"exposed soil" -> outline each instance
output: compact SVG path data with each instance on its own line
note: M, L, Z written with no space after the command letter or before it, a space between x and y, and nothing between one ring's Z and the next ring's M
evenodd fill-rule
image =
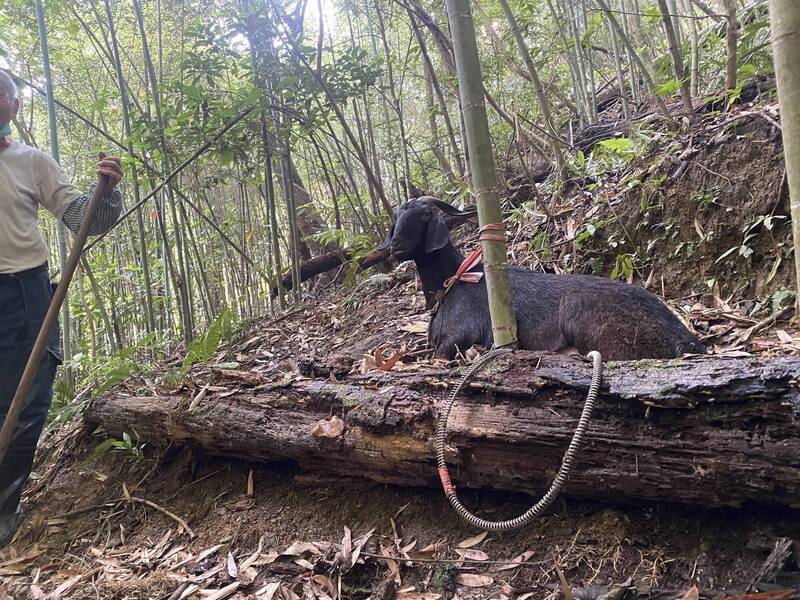
M705 282L712 277L719 282L723 296L763 298L784 287L791 287L794 279L791 261L786 259L791 249L788 213L788 190L785 186L781 136L776 127L758 114L714 124L709 129L700 129L667 157L653 176L655 183L665 176L667 180L654 190L648 189L648 179L643 184L643 189L628 192L616 212L630 217L620 219L635 240L637 253L651 258L658 290L662 278L668 295L677 297L708 289ZM746 243L753 251L746 259L736 251L723 260L718 259L728 250L743 243L748 228L765 216L775 217L773 230L758 225L753 229L754 237ZM766 281L778 256L781 262L771 281ZM686 153L689 146L697 152L683 160L675 157Z
M640 134L656 139L647 152L631 161L628 165L599 179L575 180L569 194L547 201L552 218L543 223L537 216L523 220L515 240L517 262L534 268L557 269L609 275L613 270L617 255L632 254L635 270L631 280L671 299L709 293L708 279L718 280L721 296L747 300L763 299L781 288L793 288L788 192L785 176L780 129L776 126L777 108L773 103L738 109L726 115L706 117L688 131L670 131L653 124L634 127ZM748 233L754 234L744 243L750 250L741 255L738 250L720 259L729 249L742 245ZM588 222L596 229L581 245L579 237ZM544 253L536 239L543 230L548 233ZM770 216L769 229L762 220Z
M524 567L497 572L498 565L458 564L457 544L477 534L455 515L442 495L430 490L399 489L358 480L322 480L281 465L253 466L253 497L247 495L249 465L174 451L162 456L136 460L121 454L85 463L93 444L83 441L78 455L85 460L59 472L35 507L35 519L15 547L22 554L39 553L31 562L22 562L26 570L38 565L50 591L76 573L100 566L100 572L76 585L65 598L160 598L179 588L181 571L168 566L220 543L224 546L205 564L190 566L197 575L226 562L229 551L239 563L257 549L282 551L296 541L340 542L346 526L355 538L368 531L376 530L364 551L377 554L382 546L395 555L413 542L409 555L435 544L437 550L419 555L431 559L450 559L456 563L419 563L401 569L402 586L447 596L447 580L459 574L485 574L493 581L481 589L457 586L460 598L502 597L534 592L537 599L554 595L557 564L573 587L608 586L631 578L640 589L685 589L694 581L702 589L745 589L780 537L800 537L797 514L789 511L764 514L757 510L716 511L666 505L617 506L564 500L552 512L524 530L489 535L474 547L492 560L510 560L530 550ZM343 577L343 598L366 598L373 586L390 574L383 562L369 558ZM485 492L464 494L466 503L485 514L500 519L526 510L530 498ZM176 522L151 508L120 501L123 482L131 496L142 496L183 518L197 535L192 541L177 532ZM266 571L249 588L250 593L272 579L298 589L305 577L289 564L284 571ZM225 571L203 587L218 589L235 580ZM109 505L60 521L58 516L108 501ZM164 560L155 550L171 531L164 555L179 545L181 550ZM152 558L143 562L141 552L150 549ZM44 527L41 519L61 524Z

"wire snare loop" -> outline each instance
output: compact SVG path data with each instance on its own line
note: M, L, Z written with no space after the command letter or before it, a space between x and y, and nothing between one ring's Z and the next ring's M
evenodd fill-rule
M602 355L594 350L586 356L593 361L592 379L585 403L574 434L563 458L561 466L549 489L537 503L520 516L506 521L491 521L480 518L472 513L461 504L450 478L444 455L446 440L447 421L456 397L469 379L483 367L496 357L512 350L500 348L492 350L485 354L469 367L447 399L441 413L437 429L436 450L438 470L445 494L458 514L468 522L481 529L493 531L503 531L518 528L528 524L552 504L568 480L574 460L579 450L589 423L602 379Z

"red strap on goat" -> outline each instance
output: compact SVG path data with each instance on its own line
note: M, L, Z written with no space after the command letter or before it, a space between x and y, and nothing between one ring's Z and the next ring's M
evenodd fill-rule
M478 283L481 279L484 273L468 273L468 271L476 265L480 261L482 254L482 248L479 244L475 249L461 264L454 275L444 282L445 287L450 287L454 282L458 280L470 283Z
M481 260L482 254L482 245L479 243L475 249L461 264L458 268L455 274L446 280L442 289L436 294L436 302L433 308L434 315L439 307L440 303L456 281L461 281L469 283L479 283L483 276L483 272L467 272L471 269ZM503 223L496 223L482 226L479 230L479 240L505 241L505 227ZM499 231L504 233L488 233L492 231Z
M471 269L479 262L482 256L482 246L479 244L476 248L461 264L454 275L445 281L445 289L451 287L455 281L463 281L469 283L477 283L483 278L483 273L473 273L467 272ZM504 223L496 223L482 226L479 230L479 240L505 241L505 233L487 233L491 231L499 231L504 232L505 228Z

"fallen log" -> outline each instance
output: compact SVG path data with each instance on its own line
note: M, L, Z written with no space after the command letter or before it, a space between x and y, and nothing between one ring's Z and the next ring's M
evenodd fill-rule
M708 357L688 360L607 363L601 394L583 447L566 490L567 495L600 499L670 501L711 506L737 506L751 502L800 508L800 430L798 426L800 358ZM312 472L362 477L403 486L438 486L433 449L435 417L454 374L445 369L431 369L425 372L371 373L338 384L327 380L302 379L283 383L261 383L257 370L237 374L241 391L223 398L210 393L196 406L189 407L192 398L180 396L140 397L118 393L96 398L85 411L85 420L115 435L133 431L147 444L189 444L214 454L266 461L287 459ZM449 422L451 471L458 486L522 491L538 495L551 481L572 435L590 380L590 363L571 357L520 351L499 357L472 380L468 390L455 404ZM343 423L330 422L313 436L314 427L336 415ZM214 371L224 379L225 370Z
M353 260L351 251L342 249L314 257L302 263L300 269L300 280L304 282L320 274L327 272ZM358 270L364 270L389 258L389 251L376 248L357 260ZM291 290L293 285L291 271L282 277L282 286L287 290ZM278 296L278 287L272 289L272 297Z
M339 249L307 260L301 263L300 270L301 283L313 278L321 274L332 270L354 260L352 253L349 249ZM360 272L389 259L390 255L389 250L376 247L356 260L357 267ZM463 222L470 217L447 215L445 221L450 229ZM281 278L282 286L287 290L292 290L292 272L287 272ZM276 285L271 292L274 299L278 294L278 289Z

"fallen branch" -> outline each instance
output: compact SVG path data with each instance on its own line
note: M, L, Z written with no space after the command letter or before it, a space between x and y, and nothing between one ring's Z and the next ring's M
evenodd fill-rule
M304 282L318 275L334 269L353 260L352 253L348 250L342 249L312 258L302 263L300 269L301 282ZM356 261L359 270L364 270L389 258L389 251L376 248ZM293 288L292 276L291 272L284 275L281 280L284 289L289 290ZM278 296L278 287L272 289L272 297Z
M304 282L321 274L332 270L354 260L352 252L347 249L340 249L326 254L314 257L302 263L300 269L301 282ZM362 271L389 259L390 254L388 249L375 248L356 261L358 270ZM471 217L469 216L454 216L448 215L446 221L450 229ZM280 279L285 290L292 290L292 275L289 271ZM279 288L275 287L271 292L273 297L277 296Z

